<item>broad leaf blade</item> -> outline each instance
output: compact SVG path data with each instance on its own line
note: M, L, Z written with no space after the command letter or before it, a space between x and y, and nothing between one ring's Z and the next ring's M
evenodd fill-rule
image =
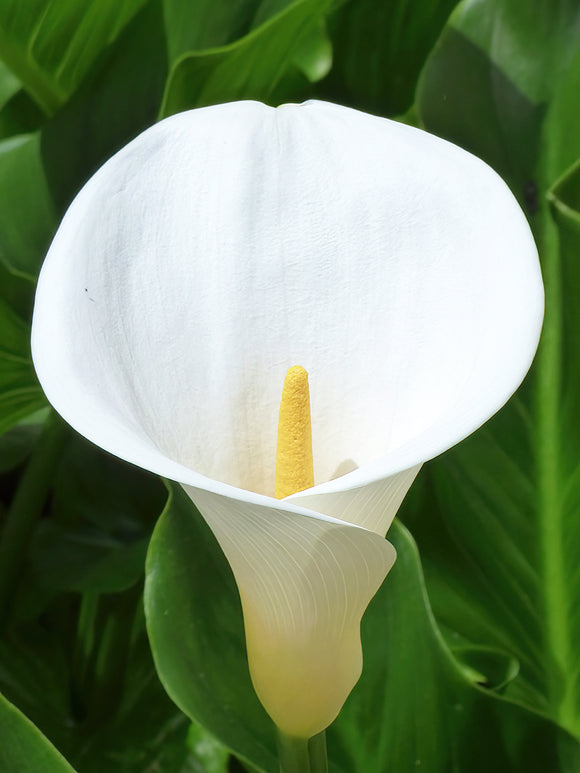
M48 773L74 773L70 766L62 756L26 717L0 695L0 725L2 729L2 741L0 745L0 773L37 773L41 771Z
M293 2L294 0L224 0L196 0L195 4L187 0L163 0L163 9L167 38L169 59L172 63L183 54L224 46L234 42L265 22L270 16L274 15Z
M0 58L49 116L53 114L70 96L81 82L103 49L114 40L125 26L144 4L146 0L91 0L81 3L71 0L48 3L44 0L33 0L23 3L18 0L5 0L0 7Z
M410 773L423 768L431 773L473 773L556 770L573 772L580 761L580 745L551 723L506 701L490 690L484 689L469 679L452 656L438 630L432 615L416 546L409 532L397 520L388 534L398 552L398 562L372 602L363 620L362 633L365 662L362 676L336 723L330 730L330 746L345 773L354 770L367 773Z

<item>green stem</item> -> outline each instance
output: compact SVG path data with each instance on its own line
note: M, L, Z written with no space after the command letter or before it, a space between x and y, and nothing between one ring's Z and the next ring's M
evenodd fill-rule
M97 635L97 621L99 609L100 594L94 590L83 593L80 609L77 630L77 634L73 656L72 677L72 698L76 714L84 719L85 708L83 698L88 693L91 661L94 655Z
M30 541L45 504L67 435L66 426L55 413L51 413L46 420L41 436L20 479L17 489L7 513L0 539L0 628L5 624L16 589L22 564L26 557Z
M328 773L328 763L326 741L326 734L324 730L322 732L311 738L309 742L309 750L311 773Z
M312 773L310 764L309 747L308 739L291 737L284 734L278 730L278 750L280 769L280 773Z
M309 739L290 737L278 731L278 746L280 769L280 773L328 773L328 766L325 731L324 731Z

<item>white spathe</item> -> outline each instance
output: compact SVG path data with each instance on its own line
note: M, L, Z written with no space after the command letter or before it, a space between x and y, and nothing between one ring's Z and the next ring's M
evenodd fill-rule
M166 119L139 136L104 165L78 194L60 226L41 272L35 304L32 345L36 370L50 402L77 431L115 455L181 483L211 526L234 571L242 597L251 674L259 696L275 722L290 735L310 736L332 722L361 671L360 617L393 563L396 554L384 535L421 464L464 438L498 410L522 381L537 347L543 312L543 292L536 250L525 218L503 181L480 160L451 144L407 126L320 101L271 108L253 101L197 109ZM297 363L309 371L316 487L281 501L273 500L277 415L285 371Z

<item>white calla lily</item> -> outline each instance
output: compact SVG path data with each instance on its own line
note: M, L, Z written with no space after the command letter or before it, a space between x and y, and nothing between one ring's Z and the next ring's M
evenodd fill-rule
M77 431L113 454L181 483L208 522L231 564L242 598L251 674L259 697L278 726L289 735L308 738L325 728L335 717L361 672L360 618L394 561L395 551L383 537L421 464L464 438L498 410L520 383L535 353L543 315L543 293L536 250L524 217L504 183L482 161L446 142L404 125L319 101L272 108L251 101L199 109L167 118L138 137L106 163L83 188L69 209L51 247L40 276L33 322L33 356L38 376L52 405ZM310 374L315 487L280 501L273 499L277 414L284 373L298 363Z

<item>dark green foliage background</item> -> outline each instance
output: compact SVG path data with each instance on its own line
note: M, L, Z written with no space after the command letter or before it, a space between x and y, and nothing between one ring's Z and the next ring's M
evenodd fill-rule
M1 0L0 21L0 694L0 772L159 773L223 773L236 770L276 771L274 729L251 689L245 656L240 604L229 568L205 524L182 491L113 459L81 439L51 414L34 374L28 345L35 279L53 234L69 202L93 171L127 141L160 118L183 109L237 99L259 99L271 104L315 98L331 100L423 127L481 156L508 182L528 217L539 248L546 288L546 319L538 357L524 385L506 407L474 436L423 469L391 533L400 558L363 619L364 673L327 738L333 773L519 773L578 773L580 763L580 0L150 0Z

